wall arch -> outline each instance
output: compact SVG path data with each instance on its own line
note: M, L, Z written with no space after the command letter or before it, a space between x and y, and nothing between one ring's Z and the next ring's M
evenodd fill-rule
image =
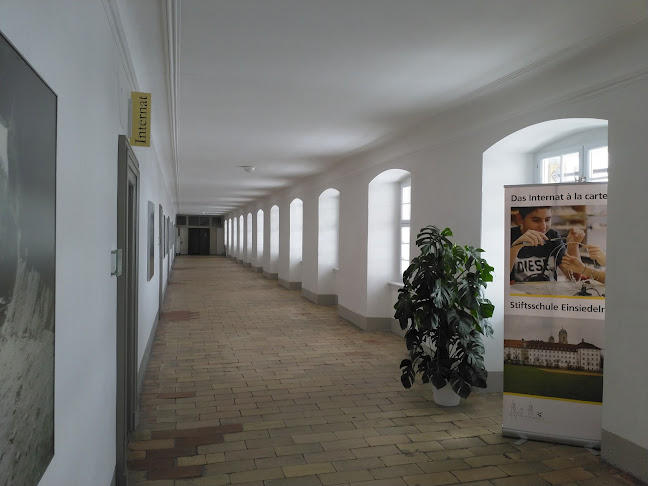
M333 297L336 302L338 292L337 283L337 276L339 269L339 227L340 205L340 192L332 187L322 192L318 199L318 249L317 256L318 260L317 270L318 290L319 298L327 300Z
M369 182L368 193L367 272L367 309L368 317L391 317L393 313L391 292L387 282L401 282L400 267L400 197L401 183L411 177L411 172L400 169L389 169L380 173Z
M264 251L264 211L260 208L257 213L256 232L256 256L254 264L257 269L263 267Z
M488 285L485 293L495 306L495 313L490 320L496 339L486 340L485 364L487 369L493 371L503 371L504 294L504 286L508 275L503 236L506 230L504 212L505 208L504 185L534 184L534 154L542 148L562 139L592 130L607 129L608 124L606 120L587 118L565 118L546 121L523 128L504 137L484 151L482 159L482 188L481 247L485 250L484 258L496 269L493 282Z
M246 244L244 261L248 264L252 262L253 250L253 218L251 212L247 214L246 221Z
M276 276L278 272L279 254L279 231L280 213L278 205L271 206L270 215L270 233L268 267L268 273Z
M290 285L301 283L302 277L303 232L303 201L297 197L290 204L290 215L289 223L290 227L289 250L289 268L288 277Z
M244 258L245 246L244 247L245 239L245 225L244 216L240 215L238 218L238 253L237 258L242 262Z

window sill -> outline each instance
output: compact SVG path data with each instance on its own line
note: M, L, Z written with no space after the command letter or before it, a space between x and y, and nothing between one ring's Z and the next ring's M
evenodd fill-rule
M404 286L402 282L390 282L392 281L386 283L390 287L397 288L401 288Z

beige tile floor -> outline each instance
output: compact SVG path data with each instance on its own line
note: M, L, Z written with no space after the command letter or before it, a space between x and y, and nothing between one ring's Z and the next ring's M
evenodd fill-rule
M501 394L474 393L457 407L446 409L433 404L429 389L419 384L407 391L400 385L398 365L406 353L402 339L391 333L365 332L337 317L335 308L315 305L302 298L300 291L289 290L224 257L181 257L176 258L144 383L141 402L140 424L129 446L130 483L141 486L238 485L242 486L321 485L383 486L417 486L463 484L476 486L559 485L606 486L642 483L605 463L598 455L580 448L501 437Z

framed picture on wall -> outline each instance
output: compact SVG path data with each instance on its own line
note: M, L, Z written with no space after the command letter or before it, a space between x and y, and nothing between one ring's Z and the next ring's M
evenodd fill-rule
M55 327L56 201L57 96L5 37L0 34L0 484L32 486L38 484L54 455L54 359Z
M153 278L155 270L154 258L155 240L154 228L155 218L155 207L154 202L148 201L148 238L147 242L148 246L147 273L147 280L149 281Z

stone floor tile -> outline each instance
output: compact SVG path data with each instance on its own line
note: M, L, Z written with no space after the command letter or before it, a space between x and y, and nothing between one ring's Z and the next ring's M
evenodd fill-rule
M487 466L481 467L460 470L454 470L453 473L460 481L465 482L481 480L487 480L508 476L502 470L495 466Z
M366 481L354 482L350 483L349 486L407 486L407 483L403 479L399 478L392 478L388 479L379 479Z
M459 482L455 476L449 472L437 472L435 473L430 473L419 475L405 476L403 479L408 486L432 486L456 484Z
M339 485L352 482L369 481L373 480L374 478L369 471L362 469L364 470L358 470L321 474L318 476L323 485L327 486L332 485Z
M377 479L398 478L406 476L418 475L424 472L416 463L397 465L373 469L369 471L374 478Z
M318 476L301 476L299 477L286 478L282 479L268 480L264 481L264 486L320 486L323 484Z
M231 484L235 484L256 481L263 481L275 479L284 478L284 474L281 468L270 468L266 469L256 469L248 471L238 472L230 474L230 480Z
M495 486L548 486L551 484L539 476L534 474L532 475L521 475L513 477L502 478L498 479L493 479L492 482Z
M581 467L576 467L578 468L556 470L551 472L539 473L540 477L552 484L561 484L571 482L581 481L595 477L593 474L585 470Z

